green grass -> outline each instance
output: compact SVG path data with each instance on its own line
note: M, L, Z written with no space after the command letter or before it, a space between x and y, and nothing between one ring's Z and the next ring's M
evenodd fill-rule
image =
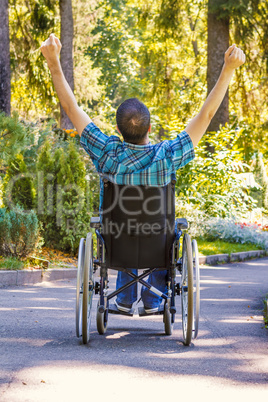
M1 257L0 262L0 270L20 270L24 268L24 264L23 261L21 261L13 257L9 257L5 258Z
M199 254L204 256L216 254L229 254L239 252L249 251L262 249L262 248L253 244L251 244L229 243L221 240L209 241L201 239L197 239Z

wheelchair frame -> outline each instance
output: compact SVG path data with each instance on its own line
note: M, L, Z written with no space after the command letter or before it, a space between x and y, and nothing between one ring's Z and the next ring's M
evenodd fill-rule
M192 340L197 338L199 322L200 300L200 279L199 268L198 249L196 240L191 241L190 235L182 231L188 228L188 223L186 219L176 219L175 223L176 231L176 235L172 246L171 263L169 268L153 268L143 269L143 273L136 275L128 269L118 268L110 268L126 272L132 279L131 281L115 291L108 293L108 268L105 261L105 244L100 232L100 217L91 218L91 222L90 226L95 229L97 237L97 258L93 259L93 241L91 232L88 233L86 239L82 238L80 242L78 256L77 286L76 299L76 333L77 337L81 337L84 344L88 344L90 337L91 311L92 307L93 294L99 294L99 299L97 309L96 323L99 334L105 334L108 324L108 314L120 314L133 317L134 312L133 308L130 313L121 312L114 306L109 305L109 301L118 294L133 284L138 282L160 297L164 300L164 306L161 306L157 312L148 315L143 308L139 308L139 316L162 314L164 325L166 335L171 335L177 311L175 304L175 296L181 296L182 325L183 339L184 345L189 346ZM144 278L157 270L167 270L167 292L163 293L145 281ZM94 281L94 275L99 268L100 270L100 281ZM180 254L180 241L183 234L182 248L182 252ZM181 276L181 282L176 282L178 272Z

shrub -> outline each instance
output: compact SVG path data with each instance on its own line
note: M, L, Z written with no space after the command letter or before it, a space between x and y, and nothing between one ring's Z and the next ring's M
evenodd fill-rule
M4 256L11 256L19 258L24 258L34 250L38 242L39 236L39 226L38 219L35 212L31 211L27 213L24 213L21 207L17 206L14 210L9 211L5 208L0 208L0 254Z
M212 219L204 223L204 236L207 240L211 241L215 239L221 239L228 242L235 243L252 243L262 247L264 249L268 249L268 232L262 231L258 225L254 225L246 226L229 219L224 220L222 219Z
M26 210L32 209L34 206L34 192L33 179L27 168L22 154L19 154L10 160L8 168L3 183L3 196L4 204L11 209L15 205L19 205Z
M258 202L258 206L267 210L268 210L268 178L262 154L259 151L256 156L253 159L253 161L252 165L255 178L256 182L262 187L259 189L253 189L251 193L252 197L256 199Z
M176 218L186 218L189 224L189 227L188 232L190 236L194 238L202 236L204 231L204 224L207 218L207 216L204 211L202 211L197 207L199 206L192 204L194 203L187 203L180 199L176 198L175 205Z
M52 246L57 249L68 251L73 253L77 251L80 239L89 230L90 214L90 208L87 203L86 190L87 189L85 164L76 146L74 141L70 141L64 149L57 147L53 149L50 143L47 140L42 147L38 157L37 170L38 183L37 187L38 215L43 227L42 233L46 246Z
M10 159L8 158L15 155L26 142L26 131L24 126L19 121L18 114L14 113L12 117L8 116L1 112L0 113L0 161Z
M206 152L206 142L208 138L206 135L200 146L195 149L196 157L192 162L177 172L177 193L178 197L188 203L196 205L198 209L202 210L209 216L224 218L243 217L255 206L256 202L249 194L249 190L237 174L249 169L249 166L242 162L240 156L239 152L232 144L236 135L235 131L224 126L219 132L211 134L208 140L215 150L213 154Z

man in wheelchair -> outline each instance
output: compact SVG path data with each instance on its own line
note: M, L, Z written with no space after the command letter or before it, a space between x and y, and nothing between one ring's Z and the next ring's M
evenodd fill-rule
M149 109L136 98L127 99L118 107L116 115L117 128L124 141L117 136L107 136L95 125L87 114L79 107L62 71L59 59L61 47L60 41L53 34L41 45L41 50L47 61L60 102L81 137L81 145L90 156L101 178L100 205L100 220L94 218L91 226L95 227L98 238L98 265L101 271L101 295L98 309L99 319L99 332L104 334L108 311L114 312L107 307L107 300L116 296L115 311L125 314L132 314L132 306L137 300L137 282L143 284L141 295L143 303L143 314L159 313L163 298L168 309L165 318L166 333L170 333L168 315L174 315L175 311L173 300L175 291L174 272L170 267L176 267L177 241L181 234L181 229L187 228L187 222L175 220L174 204L176 171L194 159L194 148L200 140L221 103L226 92L234 70L245 62L245 54L234 45L226 51L222 70L216 85L210 93L200 111L178 135L175 139L163 141L157 144L151 144L149 137L151 129ZM118 270L116 290L107 299L107 270L111 267ZM189 288L188 284L177 289L177 293L187 293ZM84 264L89 255L87 238L86 247ZM137 276L137 269L143 269L147 272ZM189 261L192 257L186 253L184 260ZM142 279L149 275L148 282ZM90 276L93 268L88 267ZM86 341L89 335L85 335Z

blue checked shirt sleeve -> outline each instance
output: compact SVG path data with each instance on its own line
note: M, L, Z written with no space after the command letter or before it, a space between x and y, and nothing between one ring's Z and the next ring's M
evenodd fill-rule
M182 131L182 132L178 134L177 138L173 140L169 140L169 145L172 153L172 157L175 169L176 170L184 166L194 159L195 156L194 149L192 141L190 137L186 131Z
M89 154L93 161L96 161L100 159L103 154L105 146L109 138L110 137L106 135L92 122L90 122L83 131L80 139L80 143L87 153Z

